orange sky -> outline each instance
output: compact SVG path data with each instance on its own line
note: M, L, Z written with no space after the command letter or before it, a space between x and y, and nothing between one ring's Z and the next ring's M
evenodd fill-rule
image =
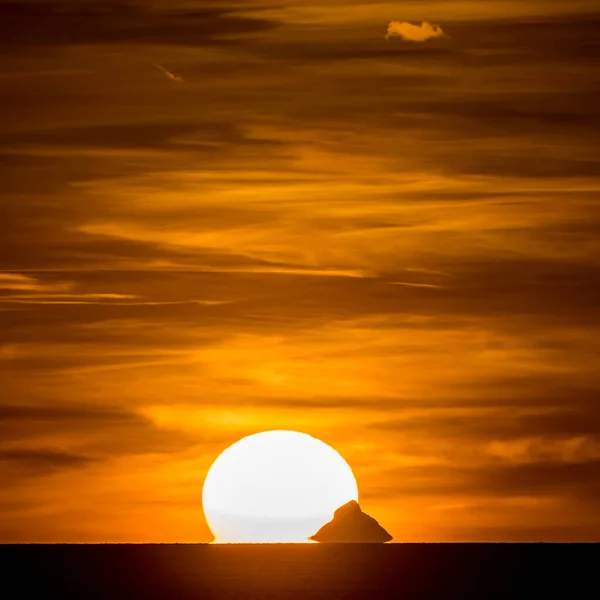
M483 0L398 2L267 0L115 0L111 2L0 0L0 542L199 542L211 540L200 507L205 472L219 453L241 436L272 428L300 429L331 444L347 459L357 476L363 509L378 519L397 540L597 540L600 536L599 310L600 134L600 13L596 0ZM385 35L390 21L436 24L445 34L418 41Z

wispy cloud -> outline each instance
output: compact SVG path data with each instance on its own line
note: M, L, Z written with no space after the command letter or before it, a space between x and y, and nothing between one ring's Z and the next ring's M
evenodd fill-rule
M92 293L76 290L76 282L53 280L45 281L41 278L18 273L0 273L0 303L11 304L91 304L110 303L143 304L144 300L133 294L113 293Z
M54 292L59 293L67 291L72 288L72 284L60 282L58 283L42 283L36 278L31 276L15 273L0 273L0 290L14 291L36 293L43 293Z

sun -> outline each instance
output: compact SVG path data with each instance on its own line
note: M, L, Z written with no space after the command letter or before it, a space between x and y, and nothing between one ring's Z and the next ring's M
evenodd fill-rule
M336 509L351 500L358 500L357 484L351 468L338 452L325 443L307 434L293 431L278 430L264 432L244 437L221 453L210 468L203 487L203 506L207 522L217 543L304 542L331 518Z

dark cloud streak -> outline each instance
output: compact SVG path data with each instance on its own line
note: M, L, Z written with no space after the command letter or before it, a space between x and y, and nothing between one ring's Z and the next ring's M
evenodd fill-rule
M50 46L56 47L83 44L153 44L195 46L220 45L230 43L219 39L219 35L253 33L272 29L276 24L265 19L243 17L231 13L236 9L227 7L192 10L153 9L142 4L123 0L114 0L107 2L52 1L44 2L26 0L17 2L0 2L0 10L3 18L0 22L0 45L5 47Z
M94 462L94 459L86 456L73 454L50 449L30 449L26 450L0 450L0 464L7 463L11 466L19 468L21 474L25 474L30 477L43 475L65 469L79 468L84 467Z

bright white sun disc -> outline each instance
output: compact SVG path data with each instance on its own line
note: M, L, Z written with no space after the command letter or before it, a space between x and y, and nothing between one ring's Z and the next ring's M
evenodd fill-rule
M330 519L337 508L351 500L358 500L357 484L350 467L338 452L323 442L309 435L293 431L268 431L246 437L229 447L215 460L208 473L203 490L203 507L208 524L218 542L255 542L304 541Z

